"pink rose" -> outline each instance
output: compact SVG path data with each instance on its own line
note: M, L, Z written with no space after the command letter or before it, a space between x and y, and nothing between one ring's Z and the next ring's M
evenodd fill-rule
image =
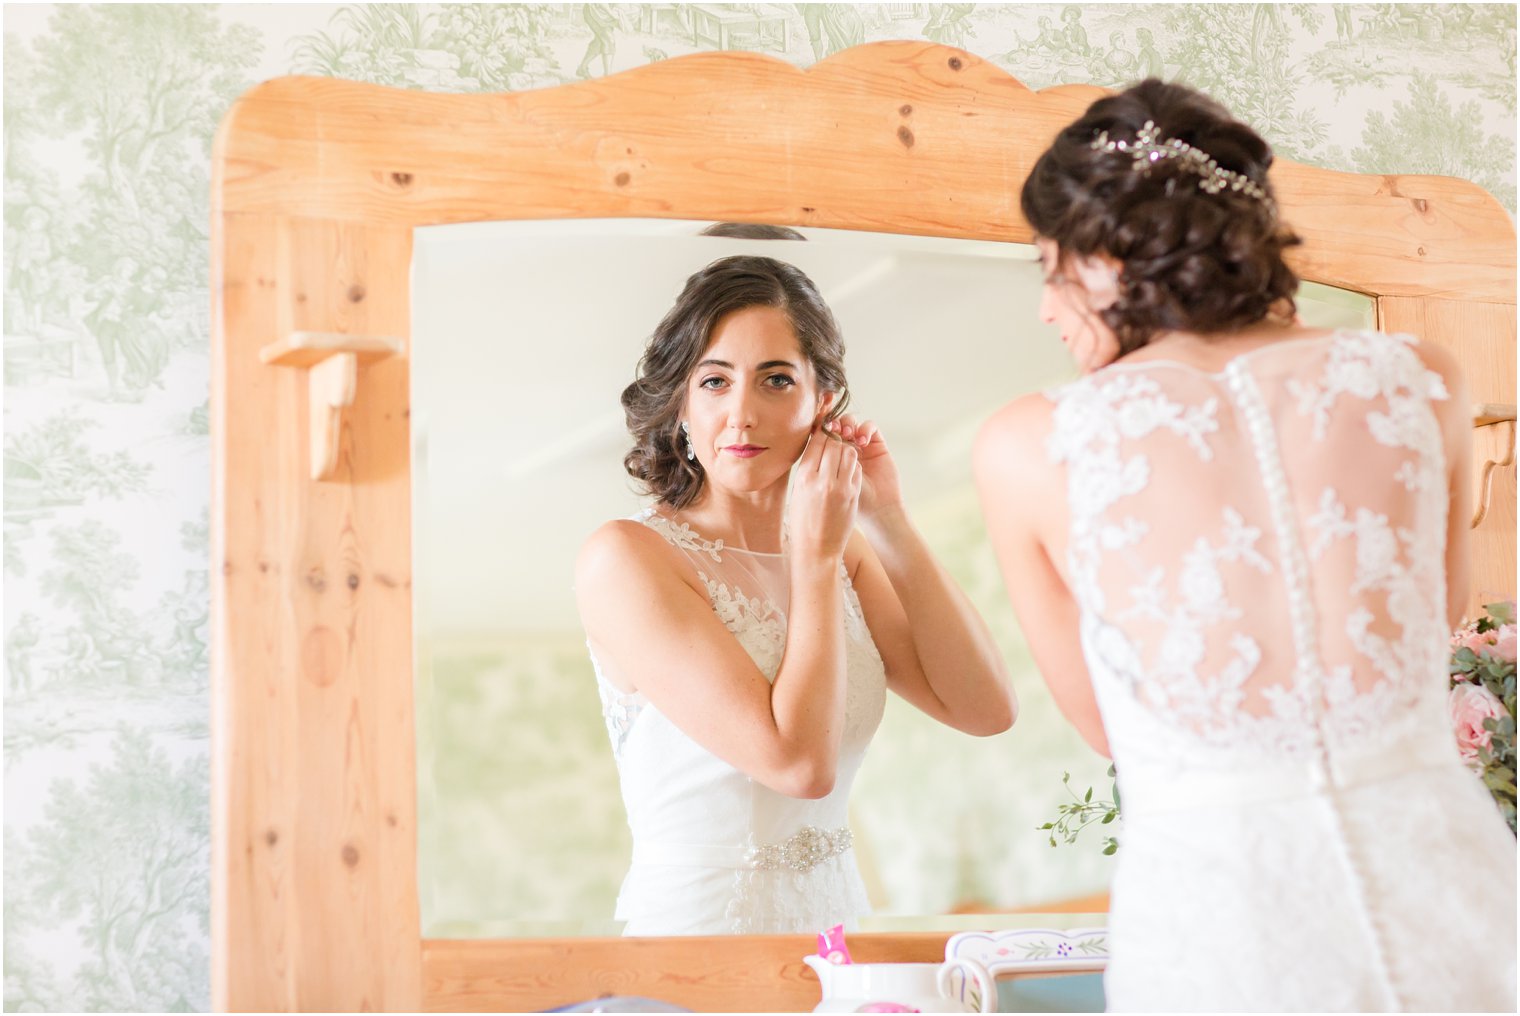
M1476 768L1480 765L1478 755L1479 749L1489 747L1492 733L1484 728L1483 721L1488 718L1497 718L1507 715L1503 705L1494 695L1481 686L1463 682L1451 688L1448 702L1449 712L1462 758L1469 765Z
M1517 653L1516 638L1516 625L1508 624L1500 627L1496 633L1497 639L1491 651L1498 659L1512 663L1516 662Z
M1465 647L1478 655L1492 651L1497 640L1497 635L1496 631L1478 632L1474 631L1466 634L1457 640L1457 645Z

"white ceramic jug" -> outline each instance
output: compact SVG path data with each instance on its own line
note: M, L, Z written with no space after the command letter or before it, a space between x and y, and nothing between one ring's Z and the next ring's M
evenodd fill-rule
M822 1000L813 1012L854 1012L871 1003L888 1003L923 1012L992 1012L996 1010L997 998L995 983L986 968L975 960L959 958L942 963L832 964L820 956L808 955L804 960L819 976L822 986ZM980 989L980 1009L972 1009L969 1003L962 1003L950 987L951 978L959 970L969 982L974 981Z

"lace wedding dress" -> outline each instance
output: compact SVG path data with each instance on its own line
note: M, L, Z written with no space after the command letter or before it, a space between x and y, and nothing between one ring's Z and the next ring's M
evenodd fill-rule
M851 785L885 708L885 671L842 563L847 649L847 686L844 727L835 786L826 798L793 799L763 786L695 743L639 694L625 695L609 677L605 656L589 643L634 843L632 863L619 895L615 916L626 923L624 935L814 933L870 911L855 860L846 812ZM769 680L775 679L785 647L789 586L785 554L759 554L707 540L649 509L634 517L683 551L706 586L712 608Z
M1112 892L1109 1004L1119 1009L1472 1010L1515 1009L1516 843L1480 780L1461 765L1447 713L1445 542L1448 500L1444 446L1435 406L1449 397L1439 376L1425 367L1410 338L1341 331L1331 336L1281 342L1236 358L1218 375L1170 362L1119 363L1056 391L1049 454L1066 467L1070 508L1069 574L1081 614L1081 641L1119 775L1125 823Z

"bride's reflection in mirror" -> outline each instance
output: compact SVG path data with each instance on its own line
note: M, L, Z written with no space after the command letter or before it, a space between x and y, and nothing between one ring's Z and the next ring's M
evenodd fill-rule
M686 221L479 223L417 230L414 246L413 410L421 891L424 934L437 937L620 933L613 907L635 850L572 585L575 560L587 533L652 506L623 469L631 441L619 399L651 334L695 270L730 255L759 256L795 266L813 282L848 345L849 412L871 417L890 444L904 502L929 549L985 619L1019 698L1019 723L1003 737L969 738L890 695L879 729L857 777L846 818L821 831L850 827L853 859L874 914L860 924L872 930L950 926L946 911L1050 907L1102 909L1110 862L1093 843L1052 850L1039 827L1070 797L1061 779L1107 791L1106 764L1061 721L1029 659L992 562L970 477L971 442L982 421L1013 392L1044 389L1074 376L1061 345L1034 322L1041 278L1028 246L798 228L784 239ZM733 547L778 553L780 536L686 520L692 532L729 548L721 568L742 557ZM1343 324L1365 324L1371 303L1333 290L1302 298L1304 314ZM802 367L800 349L747 364L718 356L766 385L753 368L773 358ZM719 448L697 428L697 463ZM684 553L661 540L655 547L696 571ZM721 566L701 553L709 578ZM682 580L686 596L706 592Z
M576 566L576 594L596 669L633 835L632 865L616 905L627 934L801 933L853 921L870 906L853 854L847 807L852 781L883 713L888 688L948 726L981 736L1003 732L1017 711L999 652L984 622L931 553L906 513L896 465L880 428L849 413L843 342L836 321L811 280L794 266L772 258L735 254L695 272L655 331L621 400L634 441L624 466L654 502L634 517L602 525L584 544Z

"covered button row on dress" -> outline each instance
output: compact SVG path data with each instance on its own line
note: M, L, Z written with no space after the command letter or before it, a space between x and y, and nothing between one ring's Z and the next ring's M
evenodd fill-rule
M810 825L801 828L796 834L781 842L751 848L746 855L745 864L752 869L765 871L787 869L805 873L824 861L845 852L852 847L853 837L849 827L840 827L831 831L819 829Z
M1227 367L1227 383L1235 397L1255 449L1278 533L1291 623L1294 631L1299 680L1312 678L1320 672L1314 629L1313 609L1309 594L1309 577L1290 503L1290 493L1285 470L1278 455L1270 415L1252 379L1246 375L1238 359Z

